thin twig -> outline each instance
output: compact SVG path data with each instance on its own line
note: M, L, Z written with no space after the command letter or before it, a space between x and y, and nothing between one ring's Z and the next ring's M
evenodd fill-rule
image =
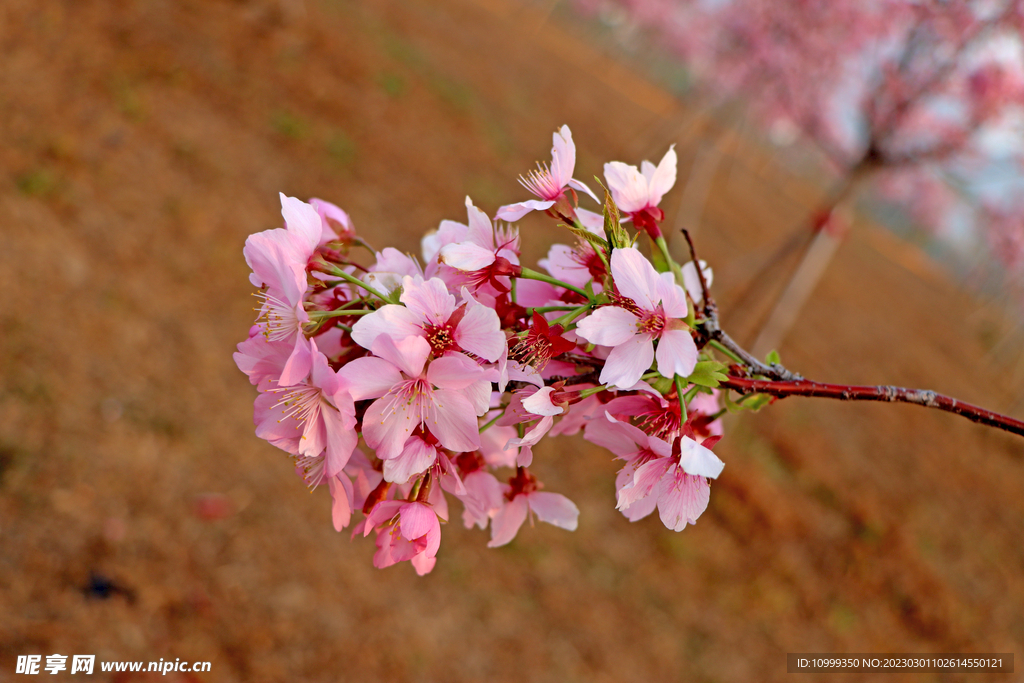
M750 369L754 374L778 380L793 381L802 379L800 375L792 372L779 364L766 365L760 361L743 348L721 329L719 322L717 305L711 295L692 240L687 229L681 229L688 245L701 287L703 299L703 330L708 340L716 341L740 358Z
M981 424L995 427L1024 437L1024 421L996 413L929 390L913 389L890 386L862 386L827 384L807 380L783 381L749 379L730 375L721 385L743 394L761 393L778 397L798 396L828 398L850 401L870 401L907 403L949 412Z

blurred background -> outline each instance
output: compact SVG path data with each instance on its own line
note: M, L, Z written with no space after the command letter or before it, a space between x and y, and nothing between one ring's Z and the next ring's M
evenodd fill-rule
M335 201L374 244L409 250L444 218L464 220L464 195L488 212L524 196L515 178L548 157L552 131L567 122L579 148L576 177L588 180L609 160L657 160L673 142L680 154L679 183L662 205L669 219L695 228L699 251L715 268L714 287L727 329L752 344L801 256L785 245L833 220L836 170L802 143L809 135L773 125L739 99L715 94L627 8L492 0L261 0L76 2L7 0L0 9L0 285L0 680L13 679L18 654L96 654L100 660L209 660L211 673L166 676L167 681L740 681L785 679L786 652L1021 652L1024 628L1024 440L917 407L790 399L730 422L718 452L727 464L697 525L673 534L655 516L632 525L614 510L612 455L577 438L549 439L537 453L536 470L551 490L568 494L582 509L578 531L525 527L509 547L486 549L487 534L448 524L434 573L419 579L408 565L374 570L371 543L333 532L327 491L306 492L285 454L253 436L253 389L230 358L255 316L241 248L248 234L281 225L278 193ZM818 381L926 387L1020 417L1024 392L1019 300L1010 294L1008 268L980 248L949 247L943 230L914 231L912 213L872 208L870 197L857 193L843 208L844 235L778 348L786 365ZM544 218L522 221L526 265L543 256L555 237ZM144 674L119 674L113 681L157 680ZM957 676L923 674L912 680L960 680ZM811 220L830 204L828 221Z

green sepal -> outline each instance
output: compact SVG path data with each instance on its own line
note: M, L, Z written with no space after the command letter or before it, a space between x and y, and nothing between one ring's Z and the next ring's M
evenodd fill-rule
M579 238L591 244L600 255L604 258L604 254L610 250L610 246L608 241L600 236L585 229L574 225L565 225L566 228Z

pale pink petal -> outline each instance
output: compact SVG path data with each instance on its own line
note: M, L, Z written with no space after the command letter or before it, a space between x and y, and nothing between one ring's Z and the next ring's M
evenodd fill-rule
M384 523L388 522L396 516L406 501L386 500L376 504L367 517L364 532L364 537L370 534L375 527Z
M374 341L382 334L387 335L395 340L400 340L410 336L421 336L425 334L422 326L423 317L416 312L404 306L388 304L382 307L373 313L360 317L353 326L351 335L353 340L364 348L371 349Z
M513 500L507 503L494 515L491 525L492 532L491 539L487 545L492 548L502 546L514 539L519 529L526 519L528 511L528 504L526 495L517 495Z
M389 335L379 335L371 345L372 352L377 356L390 362L411 378L416 378L422 376L424 365L431 352L431 346L427 340L418 336L412 336L399 340L393 340Z
M400 454L390 459L384 460L383 476L386 481L398 484L405 484L413 475L417 475L427 470L436 461L437 451L435 447L429 444L416 435L408 440Z
M528 397L523 399L522 404L525 409L532 414L546 416L551 416L560 414L564 412L564 408L553 404L551 400L551 394L555 391L553 387L543 387Z
M497 314L494 310L472 300L467 305L465 314L455 330L455 341L462 349L493 363L497 360L506 346L506 339L501 327ZM464 299L468 294L468 290L463 289Z
M582 225L589 231L606 239L604 228L604 218L602 214L580 208L576 208L577 217Z
M399 383L403 381L400 371L391 363L383 359L369 356L353 360L343 366L338 373L354 400L361 400L378 398L386 394Z
M628 484L619 490L617 498L617 509L622 510L634 504L639 500L648 496L653 492L654 488L666 473L673 466L670 458L657 458L646 463L637 468L634 474L632 485Z
M529 467L533 461L532 447L528 445L524 445L519 451L516 460L516 466L521 467Z
M327 427L322 415L322 406L314 415L310 415L301 424L302 433L298 445L299 455L311 457L316 457L323 453L328 441Z
M403 281L403 292L399 299L410 310L429 325L443 325L455 310L456 306L456 298L448 290L446 286L440 279L432 278L426 281L419 281L415 278L406 276ZM392 338L398 338L395 334Z
M647 206L649 194L647 181L637 168L620 162L611 162L604 165L604 173L609 189L612 193L614 201L622 213L629 213L641 210Z
M639 320L637 316L623 308L616 306L603 306L579 322L575 331L582 338L592 343L604 346L617 346L628 341L637 334L637 327Z
M544 387L544 380L534 367L513 360L508 362L508 380L515 381L526 382L538 387Z
M283 294L285 300L293 304L298 303L307 289L305 272L306 262L300 259L294 237L287 230L278 228L250 235L246 240L242 253L253 272L250 276L250 282L257 287L266 286Z
M422 272L415 260L408 255L394 248L388 247L376 254L376 262L368 269L373 272L392 273L401 276L422 276Z
M401 533L407 540L414 541L421 538L426 537L426 546L423 552L427 557L434 557L439 549L441 532L437 516L430 507L422 503L414 502L404 505L400 510L400 525Z
M258 437L266 440L273 445L294 455L299 455L299 445L302 434L301 423L292 416L285 417L288 407L279 404L282 397L277 393L266 392L258 395L254 404L254 423L256 427L255 433Z
M688 410L700 413L707 416L712 416L720 412L721 408L718 398L718 391L714 390L712 394L699 393L692 399L688 405ZM723 435L723 426L722 419L720 418L708 424L706 428L708 433L712 435L719 436Z
M282 205L282 213L288 232L296 237L296 244L300 254L304 254L307 261L320 242L322 231L322 222L319 214L313 206L294 197L288 197L280 192L280 198Z
M299 383L307 378L312 367L312 354L309 339L305 338L302 334L298 334L292 351L281 373L279 384L283 386L291 386Z
M651 514L657 506L658 498L656 495L648 495L620 509L620 511L629 521L634 522L639 520ZM620 491L627 487L632 487L635 470L631 465L628 465L617 473L616 482L616 494L617 498Z
M688 437L683 437L680 441L681 452L680 457L680 465L687 474L709 478L717 478L724 468L724 464L714 452Z
M442 248L439 255L440 262L461 271L470 272L479 270L491 265L495 260L494 252L469 242L447 245Z
M642 375L648 371L654 358L654 346L650 335L638 334L631 339L613 348L600 375L600 383L609 384L617 388L627 390L638 382Z
M670 330L661 334L656 353L659 374L670 379L676 375L687 378L693 371L698 360L698 351L691 335L688 330Z
M247 340L237 345L238 351L232 356L240 370L248 376L252 384L258 386L261 391L265 391L277 383L283 368L292 352L292 345L282 342L270 341L256 328L256 333L251 335Z
M675 472L668 476L663 483L662 492L658 499L658 507L661 518L666 527L675 531L682 531L688 523L694 524L696 520L706 509L709 501L710 486L705 478L681 473L677 467Z
M455 452L467 452L480 448L479 431L475 409L469 400L456 391L436 390L434 394L433 422L427 422L428 429L440 442L443 447Z
M602 202L587 185L580 181L572 178L567 181L566 185L578 191L583 192L599 203Z
M530 200L503 206L499 208L496 214L496 218L503 221L512 222L518 221L524 216L532 211L543 211L551 207L556 202L548 200Z
M494 241L494 229L490 219L485 213L474 205L468 195L465 200L468 216L468 231L467 236L470 242L486 250L493 252L495 246Z
M477 416L483 416L490 408L492 389L492 381L489 379L481 379L460 390L460 393L467 398L474 408L474 414Z
M308 344L311 355L311 369L309 375L311 385L320 388L325 395L333 395L340 391L342 382L335 371L330 367L326 356L319 351L317 341L309 338Z
M516 299L518 304L525 307L538 307L552 304L563 303L558 300L559 293L554 287L548 283L535 280L521 279L517 279L517 295Z
M567 245L555 244L549 250L547 257L539 261L539 265L555 278L578 287L582 287L592 279L588 268L577 260L575 250ZM542 306L556 296L532 305ZM516 299L521 305L525 305L520 297ZM520 286L525 281L520 281Z
M703 301L703 293L698 275L694 263L691 261L682 266L682 273L686 290L695 303L700 303ZM703 272L706 285L710 288L713 280L713 270L707 265L705 261L701 260L701 268Z
M553 134L552 162L550 168L551 177L554 185L563 189L571 179L575 168L576 152L570 129L567 125L563 125L560 129Z
M519 450L513 447L506 450L505 447L510 439L516 438L517 434L515 427L494 425L480 433L481 445L481 452L487 464L493 467L511 467L515 466Z
M414 429L420 425L420 403L422 399L416 399L412 401L398 400L386 396L371 404L367 410L362 421L363 437L369 447L377 452L378 457L385 460L395 457L400 453Z
M466 475L464 482L466 490L465 494L458 497L464 504L463 521L466 528L470 528L475 524L481 529L486 528L492 514L501 508L503 501L501 485L493 475L482 470L477 470Z
M424 576L430 573L436 564L436 556L428 556L424 553L420 553L411 558L410 563L414 568L418 576Z
M459 390L467 387L480 380L486 371L479 365L463 354L457 353L452 353L441 358L433 360L427 368L426 377L431 384L443 389Z
M672 145L659 164L652 177L648 178L648 187L649 191L648 206L654 207L658 205L662 198L675 184L677 173L677 155Z
M646 445L647 437L643 432L634 427L641 435L636 435L632 430L627 428L632 426L614 419L607 411L605 415L607 419L597 419L589 421L586 425L584 433L584 439L608 450L621 458L627 459L635 455L642 445ZM642 440L638 441L641 436Z
M444 220L440 224L438 230L424 236L421 241L422 252L425 264L434 261L442 247L448 244L453 244L466 241L469 227L456 221Z
M622 295L631 299L642 309L648 311L654 311L656 305L660 299L660 278L658 273L647 259L635 248L615 249L612 253L610 266L614 282L616 287Z
M329 490L332 497L332 520L335 530L340 531L349 525L351 519L353 492L351 482L345 475L337 477L328 477Z
M509 440L505 447L507 449L512 446L535 446L540 440L551 428L553 424L553 416L544 416L532 429L528 430L522 438L514 438Z
M323 401L320 413L324 424L326 440L326 462L325 469L328 476L333 477L338 475L346 465L358 441L358 436L355 429L355 417L344 415Z
M355 235L351 221L347 213L339 207L329 202L316 198L310 198L309 204L314 207L321 219L322 232L319 241L320 245L342 238L350 238ZM338 234L330 223L335 222L342 228L342 235Z
M527 496L530 508L539 520L570 531L576 530L578 522L579 509L571 500L561 494L546 492L533 492Z
M683 288L676 284L672 273L667 272L661 274L661 279L659 283L659 295L661 299L661 305L666 318L671 319L678 319L685 318L689 312L686 297L686 293Z
M427 503L432 509L436 516L442 521L447 522L449 517L448 501L441 486L433 486L430 490Z

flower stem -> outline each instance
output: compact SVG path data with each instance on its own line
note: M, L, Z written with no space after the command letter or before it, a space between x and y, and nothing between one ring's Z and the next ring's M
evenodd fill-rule
M550 324L561 324L566 326L575 320L580 315L590 309L590 303L576 308L562 316L550 322Z
M743 364L744 360L720 342L717 340L713 339L709 341L709 345L725 355L735 362Z
M678 285L685 286L684 280L682 274L681 268L672 257L669 251L667 243L663 235L659 235L654 241L659 250L669 267Z
M680 408L680 418L682 423L685 423L688 418L686 404L684 397L685 379L675 374L674 380L677 392L677 396Z
M541 281L572 291L587 299L588 301L592 301L592 297L583 290L567 283L561 281L548 275L524 267L519 277Z
M371 287L361 280L342 270L327 263L329 274L339 277L351 283L360 287L371 294L388 303L395 304L396 302L393 298L383 295Z
M501 417L503 417L508 407L502 409L499 414L489 421L486 424L479 428L479 432L481 433L485 431L495 424Z

